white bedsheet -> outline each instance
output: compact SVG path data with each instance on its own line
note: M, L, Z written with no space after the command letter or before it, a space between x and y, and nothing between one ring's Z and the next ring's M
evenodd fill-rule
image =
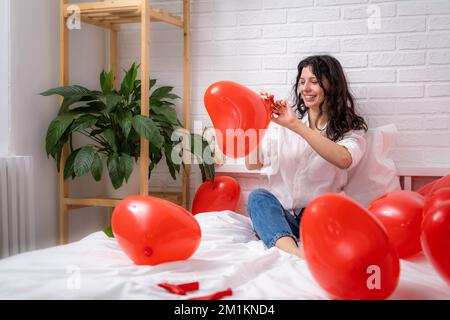
M107 238L102 232L95 233L76 243L27 253L9 258L0 261L0 299L184 299L206 295L229 288L233 289L233 296L224 299L329 299L328 295L316 284L309 271L305 261L274 248L267 250L261 241L256 238L248 218L229 211L219 212L196 215L202 229L202 242L196 253L187 261L174 262L152 267L134 265L123 252L115 240ZM411 261L401 261L401 276L399 286L389 299L450 299L450 287L438 275L422 254ZM201 289L185 296L173 295L156 285L161 282L184 283L198 281Z

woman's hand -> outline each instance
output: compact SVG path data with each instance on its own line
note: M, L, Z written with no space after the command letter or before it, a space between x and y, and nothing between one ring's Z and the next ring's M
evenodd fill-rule
M272 109L273 114L272 117L272 121L276 123L289 129L292 129L294 125L298 122L298 118L295 116L294 112L290 106L289 108L287 101L285 100L277 100L274 105Z
M272 111L272 121L276 123L289 129L292 129L297 122L298 122L298 118L296 117L292 108L288 106L288 102L285 100L279 100L275 101L273 95L265 91L260 91L260 95L266 104L268 104Z

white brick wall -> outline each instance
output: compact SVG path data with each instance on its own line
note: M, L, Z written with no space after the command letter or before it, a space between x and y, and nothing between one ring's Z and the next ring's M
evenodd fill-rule
M194 0L192 4L192 101L191 120L208 120L203 103L203 94L208 85L216 81L225 79L237 81L255 90L264 89L271 91L279 97L289 97L298 62L308 55L320 53L332 53L342 62L361 111L372 127L395 122L401 133L392 155L397 162L414 162L420 164L450 165L450 1L446 0L270 0ZM161 24L152 24L152 75L165 84L175 85L178 95L182 94L182 35L179 29ZM130 26L121 33L120 65L125 68L139 58L138 27ZM262 180L240 174L236 176L243 186L244 199L239 208L244 211L246 196L253 188L264 185ZM180 13L182 9L181 0L151 1L154 6ZM163 165L158 172L157 183L172 188L176 187L165 174ZM192 187L193 194L200 183L198 174L194 173L197 181Z

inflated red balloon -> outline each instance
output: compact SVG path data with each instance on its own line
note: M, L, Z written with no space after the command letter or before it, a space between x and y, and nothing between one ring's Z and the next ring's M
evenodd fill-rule
M217 142L219 147L225 155L235 158L240 158L248 155L259 143L262 139L271 119L272 112L269 104L265 103L258 94L243 85L230 81L221 81L213 84L207 89L204 98L204 102L208 113L216 130Z
M440 205L431 209L424 219L421 240L422 246L425 254L433 266L450 286L450 204L450 200Z
M200 243L201 237L201 230L199 225L190 212L177 205L165 200L149 196L144 196L137 195L128 197L119 203L114 210L112 218L112 226L113 232L119 244L127 255L131 259L138 265L156 265L162 263L173 261L185 260L195 253Z
M426 198L423 210L424 217L427 213L427 212L433 208L438 206L444 202L450 200L450 188L441 188L431 194Z
M203 183L196 192L193 202L192 212L194 215L202 212L221 211L227 210L236 211L241 195L241 188L239 183L234 178L226 176L220 176L215 178L214 183L214 188L209 180Z
M308 266L312 274L321 287L329 293L334 299L384 299L390 296L397 286L399 279L400 266L398 256L383 227L372 214L352 199L339 194L325 194L314 199L305 209L300 226L301 241L304 247L304 255Z
M434 186L440 179L437 179L423 186L416 191L417 193L421 194L421 195L426 197L430 192Z
M450 175L448 175L441 178L434 184L432 190L431 188L430 194L431 194L438 190L442 188L445 188L450 187Z
M367 209L374 214L386 229L388 235L395 247L400 258L404 259L420 252L421 250L420 240L421 226L423 214L423 209L425 200L423 196L413 191L399 191L386 194L374 201Z

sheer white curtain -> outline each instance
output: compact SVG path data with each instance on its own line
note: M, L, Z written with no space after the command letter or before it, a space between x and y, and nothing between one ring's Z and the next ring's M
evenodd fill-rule
M0 155L8 154L9 146L10 114L10 0L0 0Z

